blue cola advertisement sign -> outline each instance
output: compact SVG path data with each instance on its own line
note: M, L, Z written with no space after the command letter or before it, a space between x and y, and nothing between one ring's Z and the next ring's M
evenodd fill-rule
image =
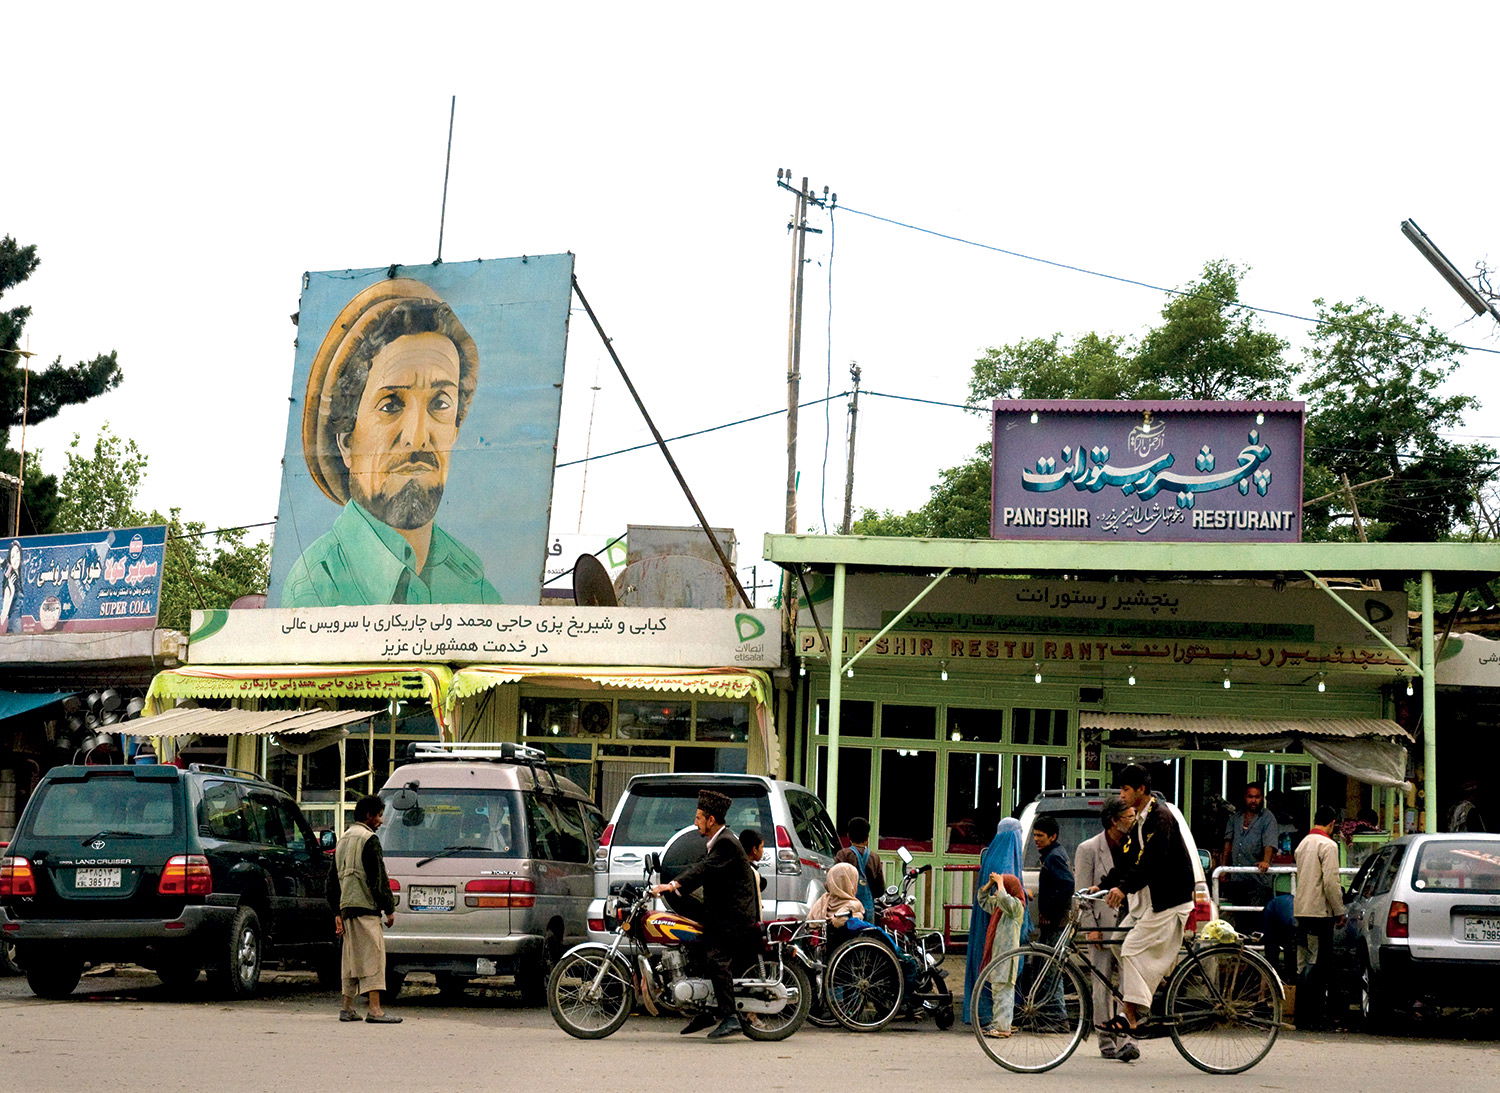
M304 279L269 595L270 607L318 607L411 604L537 604L540 600L559 419L573 258L565 254L460 263L309 273Z
M158 616L166 534L166 527L154 526L67 534L32 536L4 540L4 557L0 561L0 616L5 634L152 629Z

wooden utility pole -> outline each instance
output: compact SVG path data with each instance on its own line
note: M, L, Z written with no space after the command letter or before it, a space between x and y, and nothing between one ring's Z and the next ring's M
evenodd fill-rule
M1360 542L1368 542L1367 537L1354 493L1346 474L1340 474L1344 494L1351 509L1354 526Z
M796 459L800 389L800 358L806 239L808 233L821 234L821 229L809 227L807 221L809 204L831 209L836 204L837 194L830 195L826 186L821 199L810 192L807 178L803 176L799 186L793 186L791 169L783 168L777 171L777 185L796 194L792 219L787 226L792 238L792 265L790 291L787 380L788 390L787 447L787 476L785 510L785 533L797 533L797 468Z
M796 518L798 405L800 396L800 358L801 318L803 299L808 179L804 176L796 193L792 220L789 225L792 241L787 378L788 396L787 441L787 475L785 505L785 533L796 534ZM790 181L790 173L787 169L784 185ZM783 172L778 170L778 179L782 179Z
M846 477L843 520L840 533L846 535L850 534L852 523L852 498L854 478L858 406L861 372L857 362L851 362L850 371L852 382L852 394L848 412L849 418Z

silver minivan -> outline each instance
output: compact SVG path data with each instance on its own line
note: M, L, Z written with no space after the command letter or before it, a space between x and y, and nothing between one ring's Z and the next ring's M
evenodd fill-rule
M528 1001L541 1002L552 962L567 948L585 939L586 914L593 891L593 852L604 823L602 815L578 786L555 773L538 749L506 744L415 744L407 762L395 769L380 793L389 810L379 835L396 902L395 924L386 934L388 996L398 995L409 972L433 973L441 993L456 995L474 978L511 975Z
M708 788L723 793L732 800L725 824L735 834L752 827L761 833L767 851L757 867L763 879L762 918L805 917L809 906L823 891L826 874L841 844L822 801L800 784L747 774L681 773L636 775L629 781L601 838L595 857L594 901L589 912L589 934L594 941L608 941L603 919L603 898L621 884L641 882L647 853L664 853L668 864L678 857L688 860L702 855L700 836L696 854L692 852L694 817L698 793Z

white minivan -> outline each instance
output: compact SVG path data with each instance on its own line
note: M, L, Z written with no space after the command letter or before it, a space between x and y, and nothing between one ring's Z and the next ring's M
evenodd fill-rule
M711 788L732 800L725 826L736 835L748 827L760 831L767 851L757 868L763 879L763 918L805 917L809 906L823 891L826 874L841 844L822 801L802 785L752 774L639 774L629 781L599 842L594 861L594 899L588 914L589 937L599 942L610 939L603 922L603 899L624 883L641 883L647 853L664 853L669 867L677 859L691 860L694 835L691 831L699 792Z

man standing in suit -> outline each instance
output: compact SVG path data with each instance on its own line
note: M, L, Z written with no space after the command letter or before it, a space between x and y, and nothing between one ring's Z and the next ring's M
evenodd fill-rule
M744 1030L735 1010L732 985L735 969L747 962L753 954L758 922L758 880L738 839L726 831L724 821L731 803L730 798L716 791L706 790L699 793L694 823L707 840L707 856L685 869L674 881L652 887L651 893L702 891L704 954L715 993L716 1004L715 1015L699 1014L682 1031L684 1035L698 1031L719 1020L708 1039L722 1039Z
M1080 843L1075 855L1074 876L1079 889L1099 889L1107 875L1123 862L1122 846L1135 821L1135 810L1116 797L1107 800L1100 814L1102 832ZM1116 979L1118 972L1117 945L1102 943L1115 940L1113 936L1106 937L1103 931L1117 929L1122 918L1121 910L1109 908L1101 899L1085 902L1081 909L1079 927L1092 944L1085 947L1089 962L1104 978L1092 978L1094 1012L1099 1023L1107 1023L1117 1012L1115 998L1106 984ZM1100 1056L1128 1062L1139 1057L1139 1050L1129 1032L1099 1031Z

